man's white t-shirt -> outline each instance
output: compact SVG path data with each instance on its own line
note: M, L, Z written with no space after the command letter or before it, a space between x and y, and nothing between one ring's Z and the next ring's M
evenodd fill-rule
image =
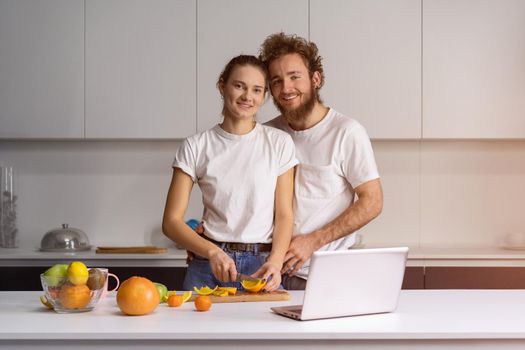
M308 130L294 131L281 115L266 124L287 132L293 139L299 164L296 169L295 178L294 217L294 235L310 233L332 221L344 211L354 200L354 188L368 181L379 178L378 172L370 140L363 126L356 121L339 113L333 109L329 109L328 114L317 124ZM356 242L353 234L329 243L319 250L333 250L348 249ZM309 265L309 260L296 275L303 278L307 277Z
M294 145L290 136L282 131L257 123L252 131L244 135L230 134L217 125L213 128L185 139L175 156L173 167L177 167L187 174L200 186L204 210L202 218L206 236L220 242L269 243L272 239L274 216L275 189L278 177L297 164Z

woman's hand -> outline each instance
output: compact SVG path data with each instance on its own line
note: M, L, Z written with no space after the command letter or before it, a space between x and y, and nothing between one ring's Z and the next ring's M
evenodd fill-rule
M219 280L225 282L230 282L235 280L237 273L235 262L221 249L217 247L214 251L210 253L208 257L211 268L214 276Z
M267 283L264 288L265 291L272 291L278 289L281 283L281 274L280 272L281 266L269 260L260 267L252 276L256 278L262 278L267 280Z

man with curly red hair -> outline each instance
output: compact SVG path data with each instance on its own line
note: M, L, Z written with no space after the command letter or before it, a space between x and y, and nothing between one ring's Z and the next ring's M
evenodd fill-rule
M283 285L288 289L304 289L308 274L309 260L314 251L347 249L355 243L355 232L380 214L383 204L382 188L370 140L363 126L356 121L324 105L319 92L324 83L324 74L321 57L315 44L295 35L277 33L266 38L261 47L259 56L269 71L270 89L274 102L282 114L267 124L285 131L292 136L296 149L296 155L300 163L296 169L294 203L294 234L283 265Z

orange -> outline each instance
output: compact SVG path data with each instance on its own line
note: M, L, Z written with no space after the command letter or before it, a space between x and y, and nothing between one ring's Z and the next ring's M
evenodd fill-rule
M62 306L67 309L80 309L85 307L89 304L91 297L91 291L88 286L84 284L78 285L73 285L67 284L61 287L59 294L59 300Z
M116 298L117 300L117 304L123 313L127 315L143 315L148 314L154 311L160 302L160 295L154 283L148 279L143 277L134 276L124 281L118 290Z
M177 307L183 304L183 296L181 295L172 294L168 296L167 303L170 308L171 307Z
M208 296L203 296L201 295L196 298L194 302L196 310L199 311L207 311L211 308L212 304L211 298Z

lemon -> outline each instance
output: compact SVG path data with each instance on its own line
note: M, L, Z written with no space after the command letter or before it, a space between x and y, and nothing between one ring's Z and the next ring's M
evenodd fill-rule
M260 280L255 281L249 280L243 280L241 283L242 287L246 290L250 292L259 292L265 286L267 282L265 278Z
M46 297L46 296L41 295L43 296L40 296L40 300L43 305L50 309L53 309L53 306L52 305Z
M200 288L194 287L195 292L200 295L209 295L213 293L213 292L217 290L218 286L214 286L216 287L212 289L210 287L206 286Z
M86 284L89 278L89 273L88 269L84 263L78 261L74 261L76 262L73 262L68 266L67 273L68 280L73 284L75 285L79 285Z

